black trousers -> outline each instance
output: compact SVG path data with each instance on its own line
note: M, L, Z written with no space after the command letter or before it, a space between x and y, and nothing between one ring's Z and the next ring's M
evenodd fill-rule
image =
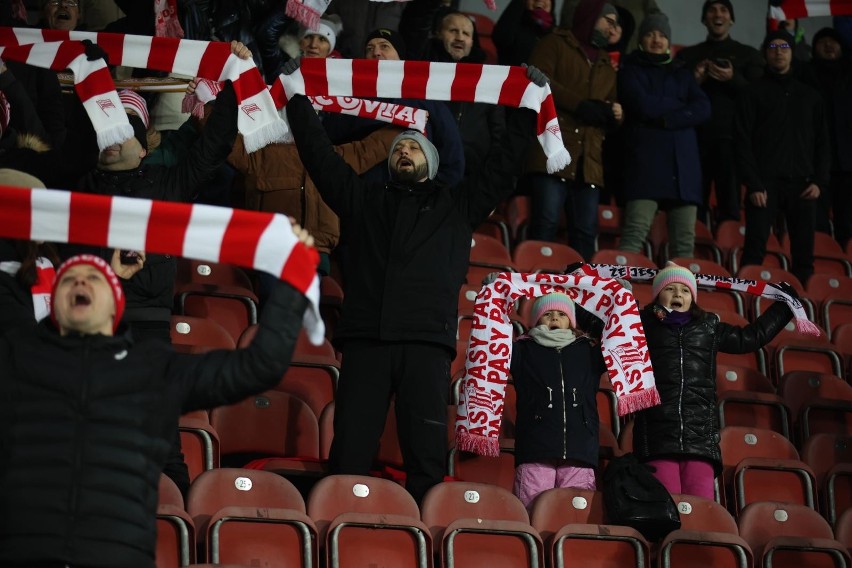
M701 140L700 151L703 191L703 210L699 214L703 218L705 212L709 207L711 190L715 187L716 203L716 221L733 220L740 221L742 199L740 182L736 172L736 160L733 148L733 141L728 139L709 139Z
M799 196L809 184L805 180L786 180L767 183L767 206L762 208L753 206L746 198L746 229L742 265L762 264L766 251L766 244L772 227L780 211L784 213L789 237L792 266L790 271L805 285L807 280L813 272L814 254L814 240L817 200L813 199L804 199Z
M446 470L447 448L447 411L451 354L446 347L426 343L347 340L344 346L341 374L335 399L334 436L330 452L329 468L331 473L367 475L372 467L379 445L392 395L394 396L399 443L406 471L406 488L419 504L427 490L443 480Z

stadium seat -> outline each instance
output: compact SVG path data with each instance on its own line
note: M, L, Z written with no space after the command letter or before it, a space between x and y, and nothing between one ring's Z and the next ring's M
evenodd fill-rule
M777 432L791 440L791 433L789 413L780 396L773 393L740 391L730 390L719 392L717 396L717 405L720 427L731 426L741 426L768 429Z
M660 542L656 565L660 568L686 568L696 566L704 566L716 568L749 568L754 564L750 547L739 535L739 531L735 520L725 508L717 502L690 495L673 494L672 497L676 504L680 515L681 528L670 533Z
M345 568L375 564L379 558L384 566L427 568L432 566L432 542L429 530L420 519L420 511L413 498L403 487L389 480L371 477L351 475L330 475L320 480L311 490L307 502L307 512L316 524L319 542L324 545L327 568Z
M835 538L847 548L847 551L852 551L852 509L848 509L840 515L834 528Z
M157 568L175 568L186 565L195 560L195 528L191 518L184 509L184 500L178 487L170 478L161 473L159 482L157 515L156 519L157 535L155 554L155 560Z
M633 431L635 424L635 419L629 419L624 424L621 429L618 439L619 447L622 454L625 454L633 451Z
M776 390L771 381L764 375L752 369L733 365L716 364L716 389L718 394L727 391L745 391L757 393L762 393L775 394Z
M598 204L598 233L596 240L595 250L613 249L616 248L618 239L620 237L622 225L622 209L611 205Z
M838 243L829 234L817 231L814 235L814 273L829 274L837 276L852 276L852 266ZM781 240L782 247L786 254L790 257L790 246L789 237L786 233Z
M569 566L584 566L610 568L623 567L647 568L650 561L649 545L639 532L629 527L605 524L603 497L602 492L571 488L556 488L540 493L532 503L530 515L532 525L539 533L544 542L549 568L563 568Z
M852 437L844 435L826 434L813 434L807 439L801 452L802 458L811 468L814 472L820 497L820 509L830 524L835 525L839 516L847 509L852 507Z
M481 284L464 284L459 292L458 311L459 318L466 316L473 316L473 309L476 301L476 297L482 287Z
M421 509L421 518L431 531L435 555L441 557L441 564L444 568L471 566L502 566L538 568L543 566L544 553L541 538L529 523L529 516L522 503L509 491L493 485L460 481L447 481L432 487L424 497Z
M740 267L740 259L742 255L745 235L745 225L737 221L728 220L720 223L716 230L716 242L727 259L727 264L730 268L732 273L737 273ZM787 269L790 263L788 258L774 234L770 233L766 247L766 254L762 266Z
M178 313L185 315L214 320L227 330L233 339L237 341L243 330L249 326L257 323L259 300L251 290L244 288L205 284L190 283L176 289L176 301Z
M181 416L179 422L179 429L181 444L181 450L188 469L190 481L192 481L205 471L219 467L220 461L220 446L218 434L209 422L209 418L202 419L191 416Z
M322 276L320 280L320 295L319 306L321 318L325 324L326 334L326 338L331 340L334 335L334 331L342 315L342 306L344 294L341 286L336 279L330 276Z
M847 379L852 377L852 322L843 324L836 327L832 335L832 343L844 359L845 370Z
M236 343L228 331L215 321L196 317L179 315L172 315L170 319L170 334L173 347L175 351L186 353L203 353L216 349L235 349Z
M513 241L518 243L526 239L526 230L530 214L531 198L527 195L522 195L518 194L509 198L506 204L505 213L506 219L512 234Z
M779 393L789 408L794 422L797 439L801 445L813 433L821 432L843 434L848 432L852 435L852 415L849 410L852 405L852 387L836 375L810 371L796 371L783 374L779 386Z
M219 434L222 465L242 466L257 458L289 458L275 460L276 471L289 472L295 475L319 475L323 469L319 459L319 428L317 418L304 401L288 393L277 391L267 391L232 405L218 407L211 410L211 424Z
M816 483L814 473L799 457L798 452L790 441L779 433L769 430L736 426L729 426L721 429L720 443L726 499L730 509L739 512L750 503L769 500L800 504L816 509Z
M448 474L451 478L462 481L492 484L511 491L513 487L515 470L513 448L510 440L505 439L501 441L500 457L491 457L460 451L454 447L450 447L448 461Z
M695 229L695 238L693 248L693 257L698 260L707 261L722 265L724 261L724 255L722 249L716 242L715 238L705 224L701 220L696 220ZM670 250L666 232L665 238L660 249L660 258L661 264L669 259Z
M852 277L838 276L827 274L814 273L808 280L806 284L806 295L815 305L820 318L820 322L827 330L831 334L833 327L842 322L837 318L843 318L841 311L848 310L849 316L848 321L852 321ZM833 313L826 315L834 302L838 304ZM835 316L836 321L832 322L831 314Z
M467 284L474 285L481 284L484 278L491 272L516 272L509 251L502 242L495 238L490 236L474 233L472 237L468 270L466 278Z
M756 567L769 568L824 568L849 568L850 558L845 546L835 540L832 530L825 519L814 510L800 505L772 502L759 502L748 505L740 514L738 521L741 536L751 547L754 555Z
M631 266L655 269L658 268L651 259L642 253L636 253L611 249L600 249L592 256L592 263Z
M284 478L270 472L233 468L221 468L206 472L197 478L191 486L187 502L187 510L194 520L198 533L199 542L208 562L252 566L317 568L317 533L313 521L306 515L304 501L298 490Z
M532 273L537 272L564 273L566 266L576 262L583 262L583 258L577 251L565 244L533 240L526 240L517 244L512 254L514 264L520 272Z

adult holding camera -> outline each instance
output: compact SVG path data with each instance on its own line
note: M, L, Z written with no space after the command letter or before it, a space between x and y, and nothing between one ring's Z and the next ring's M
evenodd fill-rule
M701 159L704 209L708 209L711 188L715 183L716 197L716 221L733 220L739 221L742 202L739 179L736 173L736 161L733 151L733 124L737 99L744 89L763 74L763 59L757 50L731 38L730 31L735 21L734 8L730 0L705 0L702 9L702 21L708 32L707 39L702 43L682 49L677 55L677 59L688 65L711 102L712 119L698 128Z

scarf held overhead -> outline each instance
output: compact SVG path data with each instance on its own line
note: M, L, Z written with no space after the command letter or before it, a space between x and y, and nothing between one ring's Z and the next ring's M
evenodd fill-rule
M615 280L576 273L566 275L544 274L524 274L503 272L494 281L481 289L474 304L474 316L468 348L465 357L465 371L456 421L456 443L460 450L491 456L499 455L499 434L512 353L512 326L508 316L514 302L522 297L530 299L555 292L562 292L570 296L572 300L605 322L601 347L608 374L618 398L618 414L623 415L659 404L660 398L655 386L653 370L637 305L632 293Z
M294 19L304 26L311 29L316 29L321 17L330 4L331 0L287 0L286 11L286 15ZM490 10L496 10L496 0L484 0L486 7ZM371 0L375 2L406 2L410 0Z
M570 164L571 158L563 142L551 91L549 85L540 88L529 80L523 67L457 63L441 63L422 61L352 60L310 58L302 59L299 69L289 75L281 74L269 90L279 108L295 94L311 96L325 95L370 98L404 98L449 101L478 102L530 109L538 113L537 136L547 158L547 167L549 174L558 171Z
M797 330L802 333L816 336L820 336L820 329L809 320L806 312L800 300L791 296L770 282L741 279L711 275L695 274L696 282L698 286L743 292L786 303L792 312ZM652 281L659 270L637 267L633 267L618 265L594 264L585 264L576 271L592 276L604 278L616 278L631 281Z
M238 100L238 129L244 138L247 151L252 152L270 143L284 141L287 133L286 125L279 115L263 79L253 61L241 59L232 53L229 43L179 39L170 37L154 37L95 32L84 32L0 27L0 46L30 45L35 43L91 40L107 53L109 64L162 71L200 77L218 81L231 80ZM56 63L49 57L50 49L46 49L38 60L32 59L23 62L45 68L55 68ZM94 122L93 111L88 113ZM7 57L4 50L1 57Z
M0 186L0 237L61 243L74 243L128 250L140 250L212 262L232 264L269 273L290 284L308 298L310 305L304 316L304 325L312 343L320 345L324 338L324 325L319 313L319 281L316 270L319 258L316 250L301 243L294 235L290 221L283 215L196 204L173 203L136 198L115 197L45 189L29 189Z
M780 20L795 19L822 16L847 15L852 15L852 0L783 0L779 6L770 6L769 15L769 19Z

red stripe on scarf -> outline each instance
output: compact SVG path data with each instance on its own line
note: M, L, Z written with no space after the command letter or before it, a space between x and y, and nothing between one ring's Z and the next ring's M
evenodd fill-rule
M526 82L526 71L522 68L513 66L509 68L509 74L500 92L500 96L497 104L515 107L519 107L524 93L526 89L528 82Z
M202 77L213 78L214 82L219 77L227 61L231 54L230 48L227 44L212 42L207 45L199 65L197 76Z
M478 83L482 75L483 69L482 65L476 64L461 64L457 64L450 95L453 100L473 100Z
M426 90L429 74L430 67L429 62L419 61L404 61L404 72L401 93L403 98L426 99Z
M113 65L116 65L123 60L124 54L124 36L120 34L106 33L99 33L97 40L98 45L107 52L109 63Z
M152 39L150 52L147 63L149 69L168 70L173 69L181 39L178 38L166 37L156 37Z
M306 94L312 95L317 94L327 94L329 90L327 78L326 65L326 59L309 58L302 60L301 67L305 85Z
M114 84L107 68L105 67L90 74L83 80L75 84L75 89L81 101L84 102L95 97L104 97L110 91L115 90Z
M104 200L102 196L75 192L71 194L69 221L69 242L99 245L108 242L110 216L112 200Z
M549 121L554 117L544 112L544 110L549 104L552 108L554 104L552 94L548 94L545 98L541 105L542 111L537 114L537 135L541 135L545 130ZM558 121L555 128L558 130Z
M315 271L305 270L305 266L316 266L319 261L319 256L316 249L307 247L303 243L299 242L294 247L286 261L281 274L280 279L287 281L298 290L304 294L316 275Z
M269 213L265 224L259 224L256 214L250 214L247 210L234 209L232 216L225 231L220 249L220 258L219 262L224 263L238 264L248 258L254 259L256 255L256 250L261 236L273 219L273 214Z
M233 87L238 101L242 102L266 89L267 87L262 77L255 67L241 74L237 80L232 82Z
M32 225L32 215L22 215L20 211L32 211L31 199L32 193L29 191L22 191L18 188L7 186L0 186L0 202L4 202L4 206L0 208L0 226L4 227L4 232L11 238L17 238L25 240L30 240Z
M191 216L192 209L184 204L157 201L153 202L147 227L146 240L146 250L167 250L174 247L175 243L179 243L182 248Z
M377 97L378 70L378 60L356 59L352 61L353 77L353 92L359 92L364 93L358 98L373 98Z

